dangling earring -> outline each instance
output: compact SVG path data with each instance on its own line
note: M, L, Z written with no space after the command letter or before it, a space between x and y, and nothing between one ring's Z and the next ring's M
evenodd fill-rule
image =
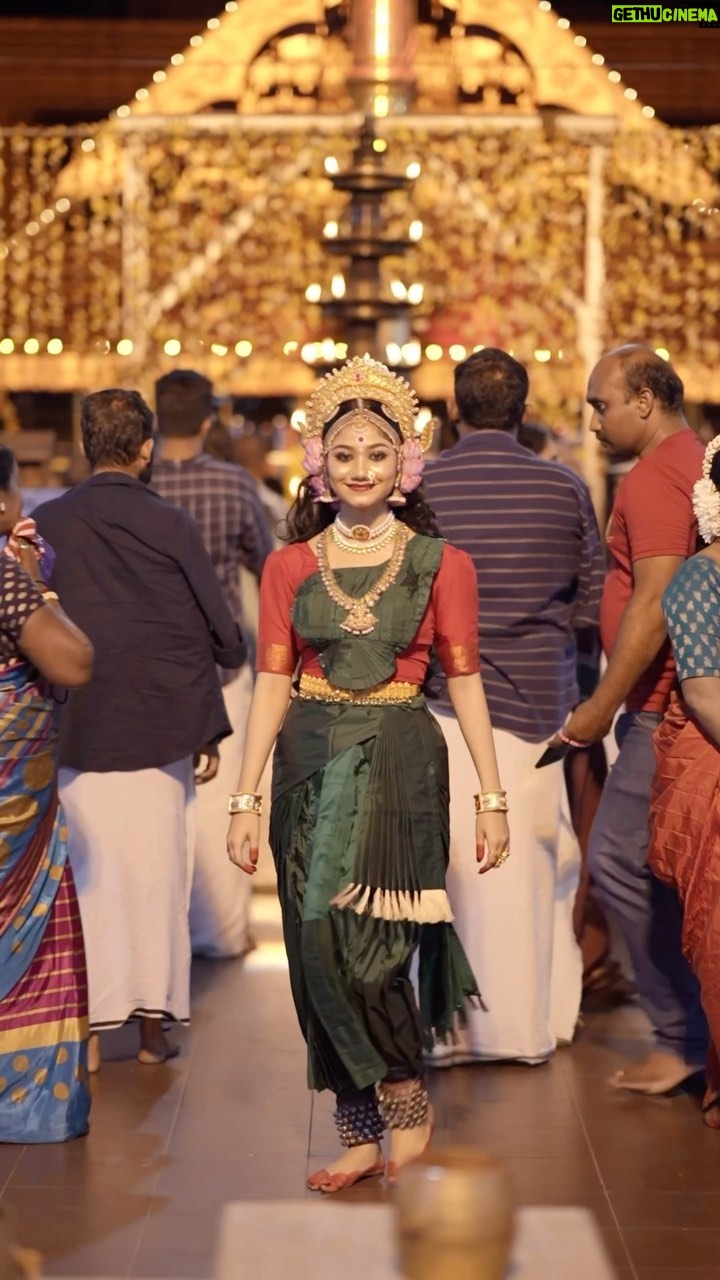
M393 491L387 500L389 506L393 506L398 507L406 505L406 499L400 490L397 481Z

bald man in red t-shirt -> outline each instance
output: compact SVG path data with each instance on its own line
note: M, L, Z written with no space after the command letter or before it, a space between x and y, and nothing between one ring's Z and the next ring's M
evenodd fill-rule
M663 592L684 560L695 551L697 531L691 503L692 487L702 472L703 447L683 417L683 384L670 364L646 347L624 346L603 357L590 376L587 398L594 410L591 426L599 441L615 452L638 460L619 488L608 529L609 564L601 607L601 633L608 666L593 696L575 710L562 730L564 737L583 744L603 739L619 710L626 707L615 728L620 753L607 782L591 834L589 853L590 872L602 903L621 929L630 957L639 998L652 1024L657 1047L641 1062L630 1065L612 1077L618 1087L649 1094L665 1093L704 1067L708 1033L696 981L681 953L681 911L675 892L655 879L647 865L649 807L655 764L653 734L663 717L676 677L661 604Z

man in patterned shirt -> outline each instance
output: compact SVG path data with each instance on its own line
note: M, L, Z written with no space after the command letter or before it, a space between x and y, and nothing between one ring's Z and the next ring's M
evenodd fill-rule
M195 371L175 370L156 382L156 406L159 440L153 470L152 486L165 500L183 508L196 522L234 617L242 626L241 571L245 567L259 580L264 562L273 547L267 520L253 481L240 466L218 461L203 452L203 442L214 416L212 383ZM232 789L240 767L246 719L252 692L252 674L248 667L223 674L225 703L234 734L222 747L218 776L198 793L195 867L190 914L191 935L194 953L220 957L244 954L251 945L249 934L250 893L244 877L238 877L225 856L225 797Z

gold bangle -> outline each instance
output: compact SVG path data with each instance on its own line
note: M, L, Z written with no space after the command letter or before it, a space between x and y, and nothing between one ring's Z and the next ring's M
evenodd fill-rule
M229 795L228 812L231 815L243 813L250 813L258 816L262 816L262 796L257 794L247 793L237 793Z
M500 790L474 795L475 809L477 815L490 812L508 812L507 792Z
M59 595L55 592L51 590L46 590L41 593L43 600L48 601L53 601L59 603Z

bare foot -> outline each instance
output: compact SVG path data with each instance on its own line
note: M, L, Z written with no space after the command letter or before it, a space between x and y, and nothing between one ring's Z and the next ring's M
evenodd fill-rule
M390 1134L390 1152L389 1169L390 1177L394 1178L404 1166L421 1156L429 1145L432 1136L434 1119L431 1107L426 1124L407 1129L391 1129Z
M690 1064L677 1055L670 1052L656 1051L647 1056L642 1062L632 1064L614 1074L608 1083L615 1088L648 1095L660 1095L670 1092L688 1079L702 1072L704 1068Z
M344 1150L340 1158L308 1177L307 1185L310 1190L333 1191L344 1189L365 1176L373 1176L382 1171L382 1151L379 1144L361 1144Z
M88 1040L88 1057L87 1068L89 1074L95 1074L100 1071L101 1061L98 1033L91 1033Z
M179 1047L167 1040L160 1019L141 1018L140 1025L141 1046L138 1055L138 1060L145 1065L158 1065L179 1054Z
M702 1110L703 1114L703 1122L709 1128L716 1130L720 1130L720 1093L708 1090L703 1100Z

